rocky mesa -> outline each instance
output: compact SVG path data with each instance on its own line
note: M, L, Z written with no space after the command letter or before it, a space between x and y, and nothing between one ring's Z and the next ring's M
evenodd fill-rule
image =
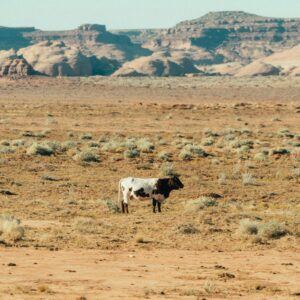
M300 18L289 19L264 17L239 11L226 11L209 13L197 19L182 22L171 28L165 29L121 30L108 31L104 25L92 24L81 25L77 29L65 31L43 31L33 28L10 28L0 27L0 74L9 75L19 71L9 72L7 59L11 61L17 58L22 64L22 75L28 75L37 74L51 76L87 76L98 75L107 76L111 75L118 76L185 76L190 74L206 75L249 76L299 75L299 62L298 58L300 39Z

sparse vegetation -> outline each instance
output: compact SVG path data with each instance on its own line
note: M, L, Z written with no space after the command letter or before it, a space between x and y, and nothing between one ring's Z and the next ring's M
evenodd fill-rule
M172 155L170 152L162 151L158 154L159 159L163 160L164 161L169 161L171 159Z
M30 155L35 155L48 156L53 155L55 151L54 150L49 144L45 143L33 143L27 150L27 154Z
M181 159L185 161L192 160L193 156L193 155L191 151L191 150L188 149L184 149L180 152L179 156Z
M81 162L100 162L99 156L91 152L87 151L82 151L78 153L72 158L76 161Z
M177 228L180 233L185 234L195 234L199 232L200 231L191 224L181 224L183 225L179 225L178 228Z
M185 207L187 212L196 212L203 209L207 207L216 206L217 204L217 203L216 199L209 197L203 196L199 198L194 200L190 200L186 203Z
M98 224L96 220L92 218L82 217L81 217L75 220L75 222L74 227L75 225L75 229L81 233L86 234L94 234L98 232Z
M255 185L256 183L256 181L254 177L249 173L245 173L243 174L242 175L242 182L244 186Z
M251 235L256 235L261 238L273 239L277 239L287 234L288 233L287 231L282 224L272 221L274 222L268 222L266 223L254 221L247 219L240 221L240 227L239 229L242 234Z
M140 151L137 149L129 149L124 152L124 157L127 158L132 159L136 158L140 156Z
M22 225L21 227L21 221L12 216L8 215L1 215L0 218L0 240L1 240L6 243L14 243L22 239L24 235L24 229Z
M163 164L162 164L161 168L161 172L162 176L170 176L177 175L177 174L173 165L174 164L169 163L165 163Z

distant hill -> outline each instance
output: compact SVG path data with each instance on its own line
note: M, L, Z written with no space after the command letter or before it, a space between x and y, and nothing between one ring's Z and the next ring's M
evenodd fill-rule
M23 65L29 64L37 74L44 74L50 76L79 76L102 75L107 76L113 74L123 76L129 75L170 76L174 74L166 70L175 70L179 77L186 75L190 69L192 73L212 75L236 75L242 76L273 75L294 75L299 73L286 68L279 60L286 59L283 55L277 56L275 65L266 58L275 55L293 48L300 44L300 18L289 19L264 17L240 11L210 12L197 19L181 22L171 28L165 29L150 29L118 30L108 31L104 25L92 24L81 25L77 29L65 31L43 31L33 28L12 28L0 27L0 69L10 64L7 60L9 55L5 51L14 50L14 59L24 59ZM160 72L150 67L159 56L160 64L166 67L165 71ZM161 56L161 53L168 53L169 57ZM137 68L136 72L130 72L131 68ZM291 68L298 68L298 64L294 64ZM38 51L42 52L40 56ZM43 65L43 68L37 67Z

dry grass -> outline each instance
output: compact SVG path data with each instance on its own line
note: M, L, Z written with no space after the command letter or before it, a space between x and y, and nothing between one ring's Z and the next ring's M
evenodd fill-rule
M4 215L0 216L0 240L1 240L6 243L14 243L20 240L24 237L24 229L22 225L21 227L20 221L14 217L9 215Z
M215 206L217 205L217 201L215 199L210 197L203 196L198 199L188 201L185 206L187 212L196 212L200 210L202 210L208 207Z
M248 219L241 221L239 230L242 234L255 235L256 235L261 238L272 239L277 239L288 234L288 232L285 227L281 224L277 222L271 221L273 222L261 223L263 222L252 221Z

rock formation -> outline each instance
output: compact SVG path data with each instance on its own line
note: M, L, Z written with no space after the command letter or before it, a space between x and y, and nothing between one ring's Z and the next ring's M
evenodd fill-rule
M189 59L183 57L175 58L168 52L158 52L150 56L144 57L139 58L124 64L120 69L113 74L115 76L183 76L187 74L191 74L200 73L200 72L193 64Z
M299 47L300 41L300 18L290 19L263 17L243 12L225 12L211 12L197 19L182 22L171 28L167 29L121 30L108 31L104 25L92 24L84 24L73 30L61 31L41 31L32 27L26 28L12 28L0 27L0 66L3 74L26 73L36 72L41 75L56 76L82 76L99 75L108 76L112 74L116 76L182 76L187 74L226 75L234 76L285 75L298 76L300 67Z

